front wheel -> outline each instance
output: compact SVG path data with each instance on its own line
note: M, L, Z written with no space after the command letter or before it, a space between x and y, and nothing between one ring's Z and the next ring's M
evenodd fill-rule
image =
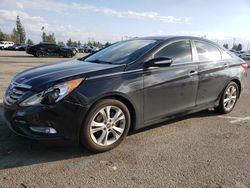
M215 109L219 112L226 114L232 111L235 106L239 96L239 89L238 85L234 82L230 82L225 89L221 97L219 106Z
M71 58L73 56L71 55L73 54L69 53L66 52L63 56L66 58Z
M36 57L41 57L43 55L41 51L36 51L34 55Z
M111 99L106 99L99 102L91 109L81 130L81 143L88 149L95 152L102 152L107 151L112 149L121 143L121 142L126 136L129 130L131 122L130 114L128 108L121 102L117 100Z

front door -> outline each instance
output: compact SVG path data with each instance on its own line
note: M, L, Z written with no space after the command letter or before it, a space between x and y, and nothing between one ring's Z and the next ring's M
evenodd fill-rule
M184 111L189 108L195 106L196 96L198 84L197 65L193 62L191 45L189 40L183 40L174 42L162 48L162 49L155 53L154 57L168 57L173 59L173 63L168 67L152 67L144 70L144 75L143 77L144 81L144 122L146 125L163 120L168 116L176 113Z

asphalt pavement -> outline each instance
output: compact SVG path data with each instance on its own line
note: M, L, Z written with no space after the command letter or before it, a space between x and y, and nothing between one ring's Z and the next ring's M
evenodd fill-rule
M132 132L118 147L111 151L99 154L93 154L80 147L57 143L48 143L32 141L19 137L12 133L5 125L2 114L2 107L0 103L0 187L19 187L23 188L28 187L139 187L234 187L241 188L250 187L250 99L250 77L249 75L247 85L235 108L230 114L224 115L217 114L213 111L205 111L190 115L153 126L149 128ZM64 58L37 58L31 57L22 52L0 52L0 100L11 79L17 72L33 66L65 60ZM79 58L84 54L78 54Z

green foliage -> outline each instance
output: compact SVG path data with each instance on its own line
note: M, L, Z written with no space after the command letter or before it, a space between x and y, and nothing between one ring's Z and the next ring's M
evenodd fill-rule
M46 34L44 31L42 34L42 42L45 42L46 40L47 35Z
M222 45L224 46L223 47L227 49L229 49L229 47L227 43Z
M73 42L72 41L70 37L66 44L67 46L72 47Z
M232 50L237 50L238 45L234 44L232 48Z
M64 42L62 41L58 41L57 45L58 44L60 46L65 46Z
M19 17L20 16L17 16L16 23L16 27L14 27L11 34L9 34L3 33L0 29L0 40L12 41L16 43L25 43L26 37L25 29L24 28Z
M236 44L233 45L232 49L236 51L241 51L242 49L242 44L239 43L238 45Z
M13 36L16 38L17 42L21 43L25 43L26 39L26 33L24 28L22 24L19 16L17 16L16 21L16 28L13 29Z
M6 40L6 34L2 32L1 28L0 30L0 41Z
M105 45L105 47L107 47L111 45L111 43L110 42L106 42Z
M54 34L55 33L50 33L47 35L44 31L42 34L42 42L51 43L56 44L56 40Z
M239 43L236 50L239 51L243 50L242 49L242 44Z
M30 39L28 39L26 43L30 45L33 45L35 43Z

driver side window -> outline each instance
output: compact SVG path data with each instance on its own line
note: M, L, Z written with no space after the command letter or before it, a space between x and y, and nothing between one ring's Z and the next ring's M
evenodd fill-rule
M174 64L181 63L193 62L192 61L192 55L190 41L188 40L183 40L185 41L181 41L175 42L165 47L155 54L154 58L161 57L165 57L172 58Z

